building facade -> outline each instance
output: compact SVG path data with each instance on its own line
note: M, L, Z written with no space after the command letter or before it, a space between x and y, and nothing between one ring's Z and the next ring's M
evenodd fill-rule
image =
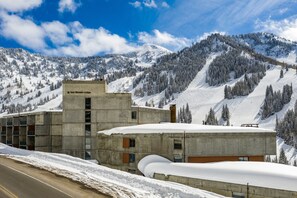
M106 82L102 80L86 81L68 80L63 82L63 99L62 103L63 107L63 111L52 111L25 113L16 114L0 117L1 131L0 141L11 146L25 149L42 151L63 153L78 157L85 159L94 159L98 152L97 136L96 138L97 131L109 129L121 126L128 126L149 123L170 122L171 118L171 114L170 110L132 106L131 93L108 93L107 90Z
M213 126L189 124L168 123L166 124L153 124L128 127L122 127L100 132L98 132L98 154L97 159L101 164L122 170L136 173L140 173L137 169L138 162L144 157L148 155L154 154L162 156L172 161L179 162L194 162L199 163L225 161L264 161L265 155L276 155L276 135L274 131L250 127L233 127Z
M62 111L44 111L46 112L16 114L5 116L0 119L1 128L0 129L1 131L0 142L15 147L29 150L33 150L49 152L61 152L62 146Z

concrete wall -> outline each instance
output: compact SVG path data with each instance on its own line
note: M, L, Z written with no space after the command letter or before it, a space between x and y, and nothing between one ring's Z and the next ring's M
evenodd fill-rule
M201 189L209 191L229 197L233 197L233 193L239 193L246 197L253 198L263 198L267 197L274 198L290 198L297 197L297 190L296 192L277 189L268 188L246 185L236 184L224 182L215 181L183 177L179 176L169 175L165 176L164 174L155 173L153 178L157 179L167 181L175 182L187 185L192 187Z
M238 161L240 156L257 156L274 155L276 151L276 146L275 133L202 133L178 134L162 133L160 134L116 134L110 135L98 134L97 140L98 148L98 153L96 157L99 162L104 165L127 171L129 169L134 169L137 173L141 173L137 169L138 162L144 157L151 154L156 154L164 157L172 161L173 161L177 158L187 162L189 157L216 156L236 156ZM135 162L131 163L123 163L123 157L124 153L128 153L135 154ZM123 139L125 138L135 139L135 147L125 148L123 146ZM174 140L179 140L182 144L182 149L174 149Z

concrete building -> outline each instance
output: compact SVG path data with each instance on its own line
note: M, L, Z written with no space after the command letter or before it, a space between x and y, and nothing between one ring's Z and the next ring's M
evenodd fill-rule
M166 110L154 108L136 107L132 105L131 93L108 93L105 81L100 80L88 81L67 80L63 82L63 111L52 111L25 113L16 114L4 116L0 118L1 130L0 142L19 148L34 150L65 153L77 157L88 159L94 159L98 151L98 147L96 135L98 130L104 130L122 126L128 126L149 123L170 122L172 116L170 110ZM172 111L175 116L174 108Z
M62 146L62 111L44 111L46 112L28 113L14 114L6 116L0 119L1 128L0 129L1 131L0 142L15 147L24 149L41 151L50 152L61 152Z
M166 124L151 124L116 128L104 131L98 132L97 142L98 146L98 154L97 158L101 164L114 168L135 173L140 173L137 169L137 165L140 160L147 155L154 154L162 156L172 161L179 162L197 162L201 163L205 162L228 161L264 161L264 155L276 155L276 135L274 131L251 127L234 127L214 126L187 124L168 123Z

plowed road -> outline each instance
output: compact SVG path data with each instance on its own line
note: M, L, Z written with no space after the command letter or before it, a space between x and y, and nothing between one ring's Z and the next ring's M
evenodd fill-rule
M109 197L94 190L89 189L82 185L78 183L72 181L63 177L57 176L49 172L43 170L37 169L26 164L20 163L6 158L0 157L0 197L6 198L58 198L81 197L92 197L96 198Z

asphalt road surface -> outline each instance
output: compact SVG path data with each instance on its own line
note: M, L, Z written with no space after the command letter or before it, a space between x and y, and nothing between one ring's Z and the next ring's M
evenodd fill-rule
M37 169L26 164L16 162L10 159L7 159L0 157L0 198L58 198L81 197L109 197L94 190L87 188L81 184L72 181L68 179L63 177L57 176L49 172L43 170Z

